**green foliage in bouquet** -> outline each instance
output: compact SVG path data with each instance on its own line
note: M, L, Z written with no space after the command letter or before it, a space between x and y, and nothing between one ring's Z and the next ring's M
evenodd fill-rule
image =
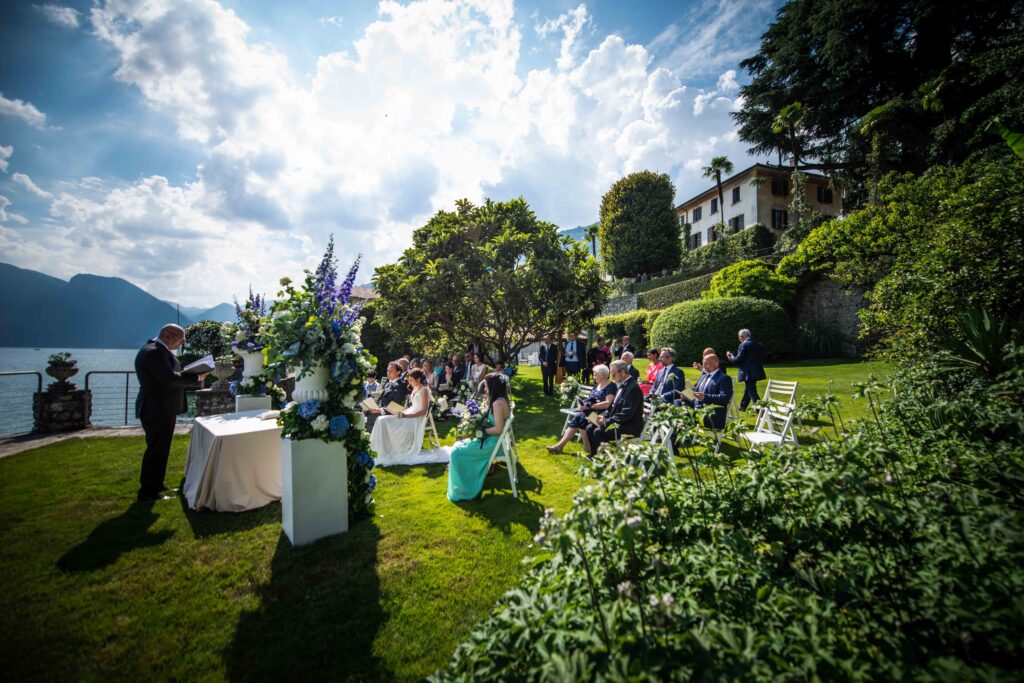
M263 374L230 382L230 392L236 396L270 396L272 409L278 410L283 407L286 397L285 391L275 383L271 374Z
M559 387L559 392L560 402L563 407L569 407L578 394L581 383L574 375L567 375Z

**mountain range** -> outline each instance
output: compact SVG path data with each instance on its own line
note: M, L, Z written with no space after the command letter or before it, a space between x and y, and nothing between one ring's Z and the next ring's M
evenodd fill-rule
M206 309L183 307L157 299L140 288L120 278L79 274L66 281L34 271L0 263L0 290L6 294L0 298L0 347L131 348L136 348L154 335L167 322L179 322L183 327L199 320L229 321L235 319L234 305L225 303Z

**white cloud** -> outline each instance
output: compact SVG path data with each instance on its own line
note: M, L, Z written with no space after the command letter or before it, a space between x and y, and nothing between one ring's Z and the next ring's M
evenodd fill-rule
M325 16L319 18L319 23L326 26L330 26L338 28L342 27L344 22L342 16Z
M0 145L0 172L6 172L9 165L8 159L13 155L13 146L4 146Z
M46 4L42 5L33 5L39 11L50 21L65 28L74 29L79 27L79 15L78 11L72 8L53 4Z
M741 96L731 97L730 93L738 92L739 86L736 80L736 71L731 69L720 75L714 90L707 91L701 90L694 100L693 114L698 117L708 108L731 111L736 111L741 107L743 100Z
M28 175L16 172L12 176L12 180L17 183L22 185L28 191L42 198L48 198L53 195L37 186Z
M22 224L27 223L27 219L20 215L10 212L5 209L12 204L7 197L0 196L0 223L5 223L10 221Z
M35 106L30 103L17 99L10 99L4 96L0 92L0 116L11 116L20 119L29 125L41 129L46 127L46 115L38 110Z
M161 297L203 306L228 299L249 287L272 293L281 274L294 276L317 260L329 233L334 233L343 263L364 253L362 280L409 246L411 233L438 209L450 209L459 197L504 199L523 194L540 217L567 227L595 220L601 196L622 174L646 168L672 174L680 200L705 188L699 170L704 158L725 153L740 167L744 154L726 108L711 99L694 115L700 91L687 87L673 70L655 65L650 50L611 34L588 50L581 38L590 20L584 4L554 20L562 36L562 51L553 65L518 75L521 39L510 0L414 0L406 4L386 0L349 50L321 55L310 81L294 73L287 59L272 46L251 41L246 23L212 0L109 0L90 11L95 32L120 55L116 77L139 91L149 106L173 118L181 138L200 142L206 156L192 181L176 184L156 175L131 183L110 183L94 178L52 186L51 223L31 230L0 230L0 250L27 267L63 265L62 277L83 271L127 277ZM735 71L715 87L734 105Z

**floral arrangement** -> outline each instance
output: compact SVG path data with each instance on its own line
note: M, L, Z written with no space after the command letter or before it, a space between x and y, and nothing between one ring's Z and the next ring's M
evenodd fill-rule
M350 516L356 517L367 514L372 503L376 479L371 473L375 463L365 429L365 417L359 409L366 372L374 367L375 359L361 346L360 335L363 321L359 316L362 304L351 304L350 299L359 264L358 257L343 282L338 285L332 237L316 272L306 271L304 283L297 287L287 278L281 279L282 289L272 307L264 338L266 342L265 353L270 373L287 367L300 378L321 367L328 368L331 378L327 385L327 398L322 401L312 400L299 404L292 402L281 411L279 419L284 437L297 440L314 438L329 442L341 442L347 455Z
M567 375L563 382L559 385L559 393L561 404L565 407L569 407L573 402L579 393L580 382L574 375Z
M237 381L232 381L229 388L231 393L236 396L241 395L245 396L252 395L264 396L268 394L271 398L272 409L280 409L284 404L286 396L284 391L281 387L277 386L270 375L259 375Z
M484 430L488 427L487 410L487 403L482 404L474 399L468 399L465 403L465 409L460 412L460 422L455 426L456 434L459 438L479 438L482 445L486 437Z
M69 367L78 363L72 357L71 352L58 352L60 353L51 354L48 359L48 365L56 367Z
M255 352L264 348L263 336L266 323L266 303L265 298L259 295L254 295L250 286L249 295L243 305L239 304L237 298L234 300L237 318L237 324L233 325L234 337L231 342L232 349Z

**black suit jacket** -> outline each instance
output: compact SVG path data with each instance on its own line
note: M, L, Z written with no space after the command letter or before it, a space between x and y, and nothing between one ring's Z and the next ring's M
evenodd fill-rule
M559 344L553 342L542 348L545 352L545 354L541 356L541 360L548 363L547 371L554 375L558 362L558 358Z
M407 384L403 382L401 377L394 380L387 380L384 385L380 396L377 400L378 405L385 409L392 401L403 405L408 395L408 388Z
M619 424L619 434L639 435L643 428L643 395L635 379L631 377L624 381L616 398L611 407L605 412L606 424L606 430L613 424Z
M182 365L167 347L156 341L151 339L138 352L135 359L135 369L140 386L136 401L135 416L141 419L164 419L173 421L176 415L187 412L187 404L184 390L186 386L198 385L193 378L181 373Z
M626 344L628 345L618 347L614 352L615 357L620 359L624 352L629 352L634 354L635 357L636 351L635 346L631 344Z

